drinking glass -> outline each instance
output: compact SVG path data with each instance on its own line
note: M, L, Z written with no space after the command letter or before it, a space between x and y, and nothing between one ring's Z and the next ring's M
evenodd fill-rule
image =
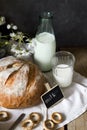
M52 65L52 70L53 76L56 81L60 87L69 87L71 85L73 76L74 65L75 61L75 57L72 53L65 51L58 51L60 52L56 52L54 56L53 55L51 63Z

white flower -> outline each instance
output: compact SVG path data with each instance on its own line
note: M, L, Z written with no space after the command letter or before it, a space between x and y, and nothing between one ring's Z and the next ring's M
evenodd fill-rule
M10 37L15 37L16 35L14 32L12 33L10 33Z
M6 23L5 17L1 16L0 19L0 25L2 25Z
M15 25L13 25L12 28L13 30L17 30L17 26Z
M7 29L11 29L11 25L9 23L7 26Z

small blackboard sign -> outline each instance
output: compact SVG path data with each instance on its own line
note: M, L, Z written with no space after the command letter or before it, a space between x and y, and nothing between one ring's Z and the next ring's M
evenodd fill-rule
M45 93L41 96L41 99L47 108L51 107L52 106L64 98L64 96L59 86L56 86L54 87Z

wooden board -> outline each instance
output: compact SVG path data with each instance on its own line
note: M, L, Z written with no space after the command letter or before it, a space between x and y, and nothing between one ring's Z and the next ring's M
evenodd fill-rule
M63 126L62 128L56 129L59 130L65 130Z
M73 121L67 125L67 130L87 130L87 112L86 112L83 114L75 120Z

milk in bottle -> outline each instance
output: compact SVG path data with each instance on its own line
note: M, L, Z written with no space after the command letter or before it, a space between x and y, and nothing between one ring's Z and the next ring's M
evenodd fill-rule
M44 33L40 33L40 34L36 36L35 41L35 48L34 59L36 63L36 65L37 63L42 71L47 71L51 69L51 59L55 53L56 49L56 47L55 36L53 34L46 32L42 32Z

